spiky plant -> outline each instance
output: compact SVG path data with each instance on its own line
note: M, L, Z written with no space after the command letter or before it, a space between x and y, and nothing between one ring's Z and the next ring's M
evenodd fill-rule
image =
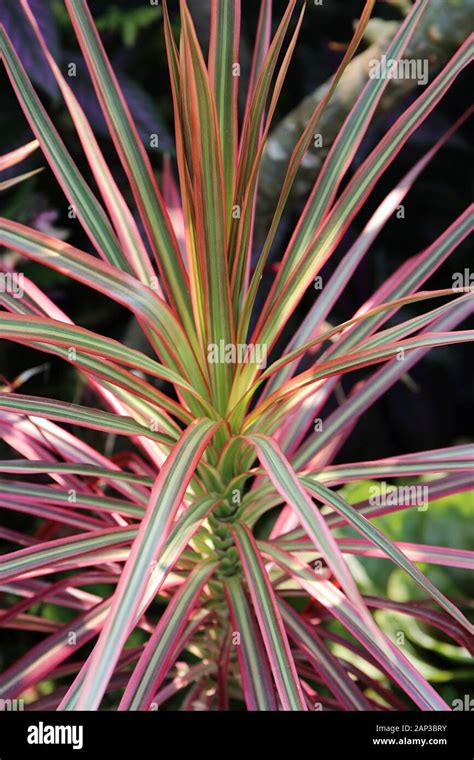
M373 615L377 610L394 609L439 629L461 647L469 648L472 629L459 603L447 598L416 566L420 562L467 568L474 555L454 547L398 543L388 539L372 519L392 511L419 507L415 500L389 499L351 504L344 495L343 484L359 480L382 480L422 476L432 506L426 519L436 519L436 499L469 489L473 450L464 445L365 462L331 464L365 411L434 347L472 341L473 331L456 329L473 309L470 293L419 289L468 234L473 216L468 209L425 250L403 262L349 321L332 326L326 320L369 247L428 162L458 125L440 140L391 191L306 311L300 303L383 173L468 64L471 49L467 41L432 82L421 91L341 188L341 183L365 135L389 79L370 77L340 130L266 293L260 286L297 170L317 130L318 120L362 38L375 1L368 0L329 91L316 108L294 150L266 240L256 259L252 238L260 159L305 13L291 0L270 40L271 2L262 0L246 108L241 126L237 117L240 0L213 0L208 63L204 59L186 3L181 1L179 42L175 39L165 4L163 17L174 110L179 193L167 168L161 192L85 0L64 1L135 203L129 207L72 90L47 47L27 0L20 2L61 90L99 193L89 188L36 94L4 29L0 38L3 63L35 138L89 239L89 253L15 221L0 219L0 243L7 249L85 285L130 310L147 339L150 355L77 325L26 276L20 292L1 292L0 337L57 356L75 368L98 402L88 406L18 393L13 385L0 392L0 432L5 443L23 458L1 461L0 506L40 518L48 532L32 536L2 526L0 536L14 547L0 558L0 584L5 596L0 626L42 632L41 640L0 675L0 697L28 695L36 708L98 709L107 693L118 710L152 710L172 697L181 709L311 710L321 708L359 710L417 708L442 711L450 708ZM348 554L387 558L419 585L424 603L363 596L348 563ZM400 60L429 0L417 1L391 43L386 58ZM126 447L109 457L74 433L79 427L126 437ZM330 414L324 411L343 374L373 367ZM431 306L418 316L385 325L404 305L427 301ZM69 622L54 625L40 614L44 602L63 610ZM285 324L300 325L287 346L279 349ZM255 529L269 513L278 516L272 527ZM4 167L22 157L22 151L3 158ZM53 684L42 697L41 683Z

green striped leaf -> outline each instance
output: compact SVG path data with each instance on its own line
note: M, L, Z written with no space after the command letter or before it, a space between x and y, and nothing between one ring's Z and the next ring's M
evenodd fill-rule
M259 624L278 693L284 710L303 711L307 709L300 683L276 599L261 557L252 534L246 526L238 524L233 524L231 530L239 552L254 608Z
M155 432L136 422L131 418L71 403L67 403L39 397L27 396L15 393L6 393L0 392L0 409L27 415L31 415L53 420L71 423L79 426L111 433L132 436L143 436L157 441L170 447L174 442L172 438Z
M394 644L380 631L378 636L374 638L352 601L348 599L330 582L323 580L304 563L270 543L262 543L261 547L265 554L279 565L286 573L295 578L302 587L352 634L376 660L379 665L405 692L422 710L449 710L448 706L411 663L398 646Z
M72 463L62 463L25 459L11 459L7 460L0 460L0 472L5 473L40 474L51 474L55 473L74 474L78 474L96 479L103 479L113 481L124 481L141 485L151 488L153 484L152 478L138 475L118 469L115 470L90 464Z
M343 516L347 524L356 529L359 533L373 544L383 550L384 554L400 567L430 596L449 614L468 630L474 633L474 628L456 606L443 594L438 589L405 555L393 542L386 538L382 532L368 521L364 516L352 508L340 495L335 493L325 486L313 481L310 485L306 479L304 484L307 491L311 494Z
M39 546L27 547L11 554L2 555L0 562L0 580L3 581L20 576L43 567L56 564L65 560L74 559L100 549L111 547L117 547L131 542L136 534L136 528L115 528L85 534L81 536L75 536L43 543Z
M239 79L234 67L239 62L240 13L240 0L212 0L211 7L211 22L209 52L209 76L214 91L222 150L224 182L226 191L226 212L228 221L233 202L234 176L236 171L238 126L237 121L237 86Z
M420 126L471 59L470 42L466 41L436 78L401 116L359 168L317 232L314 236L300 256L291 255L291 273L284 265L280 269L268 300L269 308L262 311L256 330L255 340L271 345L296 307L305 290L331 254L366 197L416 128ZM417 14L425 3L419 3L411 13Z
M22 6L57 82L75 126L89 164L117 233L121 246L132 269L139 278L148 285L153 281L154 273L146 248L141 238L133 216L124 199L100 149L91 127L78 101L51 54L27 0L21 0Z
M182 29L180 67L183 112L192 132L188 145L188 162L192 166L193 212L196 252L203 276L203 289L204 311L207 347L211 344L219 346L221 340L226 344L233 341L233 328L228 268L226 252L227 231L226 214L226 200L218 119L207 71L189 12L183 3L182 8ZM209 365L215 406L221 413L225 412L231 373L231 364L214 362Z
M179 653L180 638L187 624L194 607L203 588L216 568L218 563L212 560L208 560L197 565L183 583L168 605L155 630L146 645L128 683L119 706L119 710L148 710L152 700L173 662Z
M365 711L370 709L370 704L359 688L350 678L338 660L320 638L316 632L316 625L313 630L290 605L281 600L280 607L282 617L290 635L298 646L313 665L317 673L324 675L324 680L343 707L348 710L356 710Z
M43 341L65 347L82 350L89 354L117 361L133 368L152 375L186 390L191 393L195 393L193 386L184 380L180 374L150 358L141 352L125 345L116 340L100 335L87 329L44 317L15 315L1 313L0 318L0 338L17 339L22 342L31 341Z
M7 71L21 106L35 135L63 190L94 245L105 260L125 271L130 269L121 251L113 230L103 210L91 191L77 168L58 133L36 94L16 53L3 27L0 30L0 48Z
M239 634L239 643L237 649L244 696L247 709L253 711L273 711L278 709L274 685L267 656L255 618L254 613L249 604L240 579L235 577L225 578L225 588L234 631Z
M139 137L129 109L93 22L86 0L64 0L72 22L100 104L139 209L162 276L164 290L176 306L187 333L191 336L196 333L189 302L186 297L187 289L187 279L172 226L155 179L149 159Z
M134 542L112 602L110 613L91 656L90 663L77 703L77 709L97 709L129 633L132 628L149 580L154 568L153 562L158 561L189 482L202 454L218 427L217 423L207 420L195 420L173 448L158 476L152 491L146 513Z
M182 328L169 308L153 291L129 275L76 249L64 242L17 223L0 218L0 243L19 251L29 258L75 279L112 298L133 312L141 322L147 326L158 342L158 346L162 359L167 365L174 366L193 379L194 387L206 390L205 382L193 351L189 349L189 342Z
M277 443L270 438L260 435L247 436L249 442L253 445L263 466L275 488L295 512L307 534L312 539L348 596L354 603L369 629L377 636L378 632L360 594L356 584L349 570L335 539L332 534L319 510L306 494L290 464L279 448Z

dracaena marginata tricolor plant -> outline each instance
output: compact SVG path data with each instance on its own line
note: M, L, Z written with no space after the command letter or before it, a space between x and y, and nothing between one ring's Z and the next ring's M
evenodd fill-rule
M89 239L88 253L11 219L0 219L0 243L5 250L54 270L125 306L137 320L151 348L148 354L79 326L25 275L20 292L1 292L0 337L62 358L76 369L97 401L87 405L22 394L14 384L0 392L0 434L14 454L1 462L0 498L5 518L0 537L11 544L0 560L0 589L13 600L1 608L0 626L13 630L28 627L41 635L38 643L0 674L1 699L34 694L33 706L60 710L99 709L105 700L118 710L150 710L172 701L179 709L315 710L451 709L403 650L377 622L377 610L393 609L438 629L458 647L470 648L472 629L461 600L447 598L418 566L420 562L466 568L473 553L452 547L390 541L372 520L378 516L417 505L400 499L350 504L342 487L348 482L406 477L427 487L428 519L435 519L437 498L469 489L472 452L467 445L353 463L332 463L364 412L433 348L473 340L462 324L472 309L472 295L464 290L422 290L426 281L469 234L473 213L467 208L430 246L403 262L350 320L340 324L326 321L362 259L426 165L469 114L461 117L392 189L319 292L311 286L381 176L446 93L471 58L468 40L412 101L354 171L349 182L342 183L390 79L370 77L339 132L265 293L261 286L297 171L317 131L318 121L362 39L375 0L367 1L339 67L295 147L263 247L255 252L252 240L260 161L306 8L291 0L271 35L271 1L262 0L243 119L237 117L240 0L213 0L208 57L205 61L186 2L181 2L178 35L163 3L163 23L174 110L177 184L168 164L159 185L85 0L64 2L134 201L128 205L65 75L53 58L27 0L19 2L53 72L81 144L83 161L96 183L89 187L38 97L4 28L0 38L2 63L36 140L1 158L5 168L39 147ZM349 555L383 558L402 569L422 591L423 603L363 595L351 571ZM391 42L386 59L400 60L429 2L417 0ZM29 513L49 526L46 539L6 528L11 510ZM125 450L107 455L81 437L82 427L127 438ZM363 379L328 412L324 411L343 375L366 367ZM43 601L64 609L72 620L52 626L33 612ZM280 349L282 329L299 322L290 342ZM255 529L272 510L277 520L265 531ZM398 312L416 302L418 315L404 320ZM300 304L308 289L317 294L309 311ZM2 276L15 277L3 258ZM37 686L52 682L46 697ZM353 528L351 539L338 529Z

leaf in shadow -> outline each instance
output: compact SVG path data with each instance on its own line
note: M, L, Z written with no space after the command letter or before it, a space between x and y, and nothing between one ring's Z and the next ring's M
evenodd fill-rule
M52 73L43 54L32 29L27 21L19 0L1 0L1 20L26 70L33 82L55 99L59 97L59 91ZM60 59L60 53L58 32L52 4L49 0L29 0L29 4L43 34L49 49L56 60Z
M149 151L169 151L173 144L168 131L161 119L159 112L148 93L137 82L113 67L145 148ZM75 63L75 76L70 79L71 86L87 116L91 126L96 134L109 137L109 133L98 101L92 86L85 63L81 57L67 51L64 56L68 63ZM151 144L151 135L158 135L158 146L154 148Z

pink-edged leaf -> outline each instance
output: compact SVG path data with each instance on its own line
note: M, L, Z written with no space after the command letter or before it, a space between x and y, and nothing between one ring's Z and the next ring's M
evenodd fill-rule
M113 599L110 612L91 656L89 666L77 702L77 709L95 709L99 705L118 658L133 625L151 574L154 569L153 563L158 560L189 482L202 455L219 425L208 420L197 420L191 424L178 443L173 447L160 472L151 493L149 503Z
M59 68L49 50L43 35L31 9L28 0L21 0L22 6L57 82L74 123L90 166L101 192L104 201L117 233L119 240L131 267L140 279L149 284L156 279L146 248L141 238L135 221L110 171L87 119L78 101Z
M330 582L322 579L305 564L292 555L285 552L273 544L261 542L261 550L288 574L296 579L307 592L328 610L363 646L372 656L380 667L389 675L422 710L449 710L448 706L432 687L421 675L399 648L380 631L376 640L352 602L346 597Z
M288 641L275 596L261 557L251 532L246 526L234 523L231 529L242 562L254 609L260 628L278 693L284 710L306 711L306 705Z
M225 580L225 589L234 632L239 634L239 644L237 651L242 681L242 688L247 709L251 711L274 711L278 709L275 687L272 677L270 667L260 631L255 618L255 614L248 601L240 579L234 577L230 577Z
M0 30L0 49L7 72L20 104L39 143L66 196L73 207L86 232L102 258L121 269L128 270L127 262L121 251L112 227L102 208L80 173L31 84L25 71L3 26Z
M359 687L350 679L342 666L314 629L313 630L290 605L282 601L280 605L281 612L286 628L298 647L302 650L315 669L317 673L324 681L344 709L348 710L360 710L364 711L370 709L370 704Z
M313 238L299 257L291 256L291 272L282 266L267 300L267 307L262 310L252 338L252 342L263 342L272 346L290 315L296 307L306 289L332 253L357 212L385 169L390 165L409 137L430 113L470 60L471 42L466 40L442 71L409 108L405 111L359 168L325 220L320 229L312 231ZM424 4L419 3L412 12L416 14Z
M119 706L119 710L141 710L148 709L155 693L161 684L174 660L179 654L178 646L182 634L202 590L214 571L217 565L216 561L209 560L196 566L192 572L172 598L153 633L146 645L127 685Z
M175 306L189 335L196 334L189 301L186 296L188 290L186 274L172 226L156 181L150 161L139 137L131 114L95 26L86 1L66 0L65 4L70 17L109 130L129 181L160 271L165 292Z
M21 162L32 153L38 149L39 145L38 141L35 139L7 153L0 156L0 172L4 171Z
M240 0L212 0L211 7L211 21L209 51L209 70L210 80L214 90L222 150L224 181L226 190L227 208L227 217L229 217L233 201L234 178L236 170L238 138L237 107L237 89L238 78L235 74L234 68L238 62L240 30Z
M353 601L368 629L376 639L379 633L363 601L361 595L338 546L336 541L319 510L308 496L288 461L279 448L277 443L268 437L260 435L247 436L249 442L255 447L259 458L268 476L276 489L296 514L307 535L311 537L316 547L321 553L348 596Z
M304 466L311 470L317 467L318 454L323 450L331 439L334 445L334 435L336 430L345 432L350 430L363 412L369 407L398 380L412 368L427 352L428 348L419 348L405 355L403 362L393 358L388 364L371 376L369 381L356 388L349 398L344 402L324 422L324 430L319 434L310 438L303 445L292 460L294 465L299 468ZM447 331L463 321L472 311L472 305L468 302L453 302L450 312L439 318L427 328L433 331ZM340 445L341 440L337 440L335 444ZM419 335L423 336L424 331Z

